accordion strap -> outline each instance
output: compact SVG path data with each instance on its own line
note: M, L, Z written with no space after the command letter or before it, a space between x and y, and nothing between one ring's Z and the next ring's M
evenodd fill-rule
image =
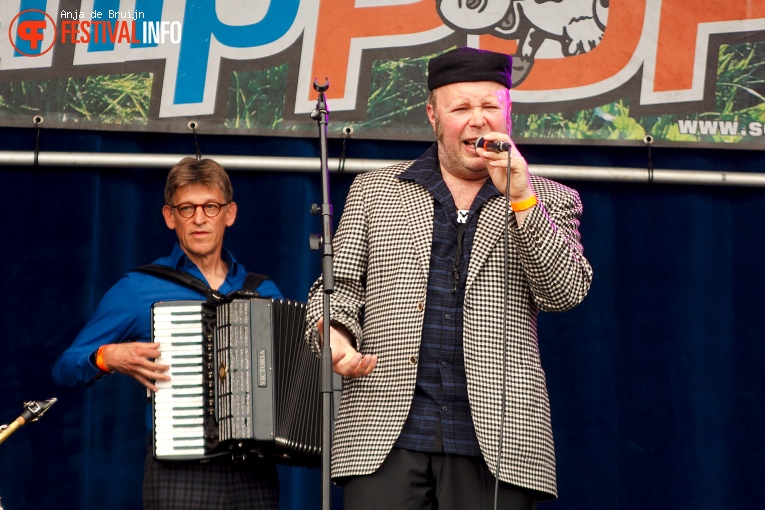
M218 302L225 299L226 295L218 291L211 288L201 280L187 273L175 269L171 267L157 264L148 264L137 267L135 271L151 275L181 284L205 295L210 302ZM247 273L242 290L248 293L258 295L255 291L260 284L269 278L267 276L255 273Z

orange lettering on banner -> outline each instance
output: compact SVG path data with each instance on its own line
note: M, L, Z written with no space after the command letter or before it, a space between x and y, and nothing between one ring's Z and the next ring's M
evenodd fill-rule
M490 35L481 35L479 38L479 46L481 49L513 55L516 53L518 45L518 40L511 40L503 39Z
M654 87L655 91L668 91L685 90L692 87L699 24L765 18L765 2L746 0L726 0L720 3L697 0L664 0L662 4L658 38ZM700 65L706 65L705 61Z
M355 7L355 0L322 0L319 9L312 75L322 82L325 76L330 78L331 86L327 93L328 98L344 97L350 57L351 39L368 37L404 35L419 33L440 27L444 24L437 13L433 0L421 0L417 2L398 6ZM316 98L316 93L311 89L311 97Z
M592 85L614 76L630 62L637 48L643 29L646 5L646 0L611 0L609 4L608 23L602 40L592 51L579 55L556 59L536 59L532 70L524 81L518 86L518 90L549 90L564 89Z

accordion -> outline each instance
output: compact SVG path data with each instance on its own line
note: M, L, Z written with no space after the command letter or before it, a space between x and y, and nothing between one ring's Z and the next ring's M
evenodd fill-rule
M321 426L320 361L304 341L305 304L294 301L246 297L238 297L214 304L195 301L158 302L152 306L152 341L160 343L161 356L155 361L169 366L170 381L156 381L157 391L152 395L153 457L162 460L197 460L226 455L256 452L260 455L274 455L279 460L298 465L318 465L321 453Z

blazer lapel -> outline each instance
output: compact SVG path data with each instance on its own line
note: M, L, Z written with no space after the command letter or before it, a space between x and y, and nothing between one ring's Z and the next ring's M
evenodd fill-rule
M403 225L399 228L410 228L412 239L416 254L424 273L426 280L428 276L432 239L434 205L432 195L420 185L409 181L399 180L399 186L402 204L408 221L408 225Z
M504 211L502 206L505 201L503 195L491 199L483 205L478 220L478 225L474 238L470 258L466 283L466 292L470 287L487 258L496 245L502 241L502 235L504 231Z

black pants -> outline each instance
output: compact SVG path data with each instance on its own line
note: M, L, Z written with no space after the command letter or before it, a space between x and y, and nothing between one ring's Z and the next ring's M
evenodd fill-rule
M495 480L482 458L435 453L424 453L394 448L377 471L371 475L350 477L344 484L344 510L490 510L494 508ZM507 483L499 482L497 508L504 510L536 510L537 500L533 493Z
M143 490L144 510L278 510L279 483L275 464L271 461L254 458L235 463L228 461L215 460L207 463L201 463L197 461L156 461L149 451L145 463Z

